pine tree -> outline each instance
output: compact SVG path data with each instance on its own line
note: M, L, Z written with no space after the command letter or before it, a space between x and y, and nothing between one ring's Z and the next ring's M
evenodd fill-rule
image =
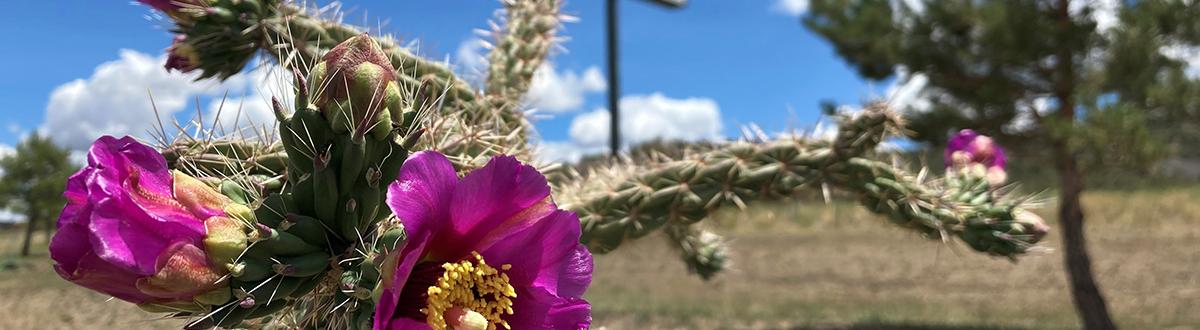
M16 209L25 214L27 221L21 256L30 255L30 246L33 233L40 223L48 231L53 229L51 222L56 218L65 201L61 194L73 167L69 160L69 152L52 143L49 138L35 134L16 145L16 152L11 156L0 158L0 169L4 175L0 179L0 206Z
M832 43L838 53L864 77L876 80L921 76L929 80L922 94L930 101L927 109L906 109L916 140L940 144L953 129L973 128L1032 154L1040 152L1056 163L1060 189L1060 231L1073 297L1082 322L1089 329L1115 328L1093 275L1083 233L1084 216L1079 199L1084 187L1084 174L1090 169L1117 167L1146 168L1172 148L1176 153L1197 141L1196 124L1200 84L1188 77L1186 65L1171 50L1185 50L1200 39L1200 7L1188 1L1112 1L1115 24L1110 27L1099 26L1104 3L1066 0L991 0L912 1L886 0L813 0L803 22L808 28Z

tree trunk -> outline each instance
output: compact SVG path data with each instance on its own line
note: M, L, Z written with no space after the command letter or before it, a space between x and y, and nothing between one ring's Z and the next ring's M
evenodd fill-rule
M1078 169L1075 158L1061 141L1056 147L1057 158L1061 189L1059 214L1065 265L1070 279L1072 296L1078 313L1086 329L1116 329L1108 311L1105 300L1096 283L1093 276L1090 258L1087 251L1084 230L1084 215L1081 207L1080 196L1083 190L1082 175Z
M36 218L31 214L27 215L26 229L22 246L21 255L22 256L26 257L30 255L30 250L31 240L37 224Z
M43 225L43 234L44 241L47 245L52 238L53 234L55 230L55 221L48 217L42 221Z
M1070 280L1072 297L1078 314L1086 329L1095 330L1117 329L1108 312L1105 300L1094 279L1090 258L1087 252L1084 229L1084 216L1080 199L1084 186L1083 177L1074 154L1064 137L1058 134L1052 134L1054 142L1054 150L1060 182L1060 198L1059 221L1064 253L1064 264ZM1060 47L1057 53L1057 77L1054 93L1059 105L1057 117L1062 123L1074 125L1076 106L1074 96L1076 81L1075 66L1077 62L1070 47ZM1058 0L1055 14L1060 28L1060 35L1065 41L1071 37L1070 30L1073 24L1070 14L1070 0Z

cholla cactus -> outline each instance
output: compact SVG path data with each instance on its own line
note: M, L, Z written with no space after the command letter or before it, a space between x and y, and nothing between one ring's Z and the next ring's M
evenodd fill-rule
M844 120L836 138L830 143L810 143L802 139L788 139L759 143L735 143L678 160L650 164L618 166L616 170L599 170L577 176L558 187L565 206L580 213L584 234L584 243L595 252L604 253L617 248L625 241L645 236L666 225L684 226L703 220L712 211L725 205L744 207L751 201L784 198L806 189L842 188L856 194L867 208L888 217L892 222L936 239L959 237L978 251L1010 257L1029 251L1041 237L1041 221L1023 210L1023 199L955 185L944 187L931 182L924 182L885 163L862 158L885 138L888 132L898 130L900 121L882 105L878 104ZM712 272L702 269L720 269L725 260L721 258L706 258L700 255L703 251L720 251L717 239L702 240L680 229L671 229L676 242L701 241L714 242L703 248L686 248L681 250L689 268L703 276ZM705 266L692 266L703 260L714 260Z
M168 2L144 0L178 23L167 69L202 72L201 77L229 77L261 49L293 69L295 104L273 101L280 141L186 138L167 144L159 154L131 139L102 138L92 150L91 164L70 180L63 227L51 246L57 269L64 278L154 311L189 318L188 328L263 326L269 324L300 328L379 329L408 324L475 329L590 326L590 305L581 298L591 279L592 254L613 251L627 241L663 230L692 272L709 279L730 263L721 237L694 226L716 209L729 205L745 208L759 200L783 199L803 190L838 188L855 194L867 209L936 240L956 237L981 252L1012 258L1033 249L1047 229L1022 201L976 170L952 171L946 182L929 181L868 157L885 138L900 131L903 122L881 104L842 118L836 139L826 142L797 138L723 144L678 158L639 163L619 162L584 173L564 172L552 187L529 163L528 124L519 110L533 73L553 46L560 21L558 0L506 0L505 27L497 27L486 88L475 91L445 66L416 57L389 38L368 36L356 28L305 14L306 9L276 0L193 0ZM965 167L992 145L975 143L969 154L949 153Z
M438 97L422 104L430 108L413 110L454 113L454 116L434 117L424 128L432 132L419 142L419 148L438 150L448 155L463 171L479 166L492 155L503 153L528 158L527 136L530 132L528 123L519 111L520 98L528 88L532 74L553 44L553 34L559 24L558 1L515 1L506 3L511 12L506 31L495 31L497 47L492 59L506 64L494 65L487 94L475 90L464 81L457 78L446 65L415 56L387 35L374 38L394 68L396 82L422 94ZM187 65L178 69L199 70L201 79L212 77L226 78L240 71L259 50L274 57L284 66L295 67L305 74L312 63L334 46L363 33L364 29L340 23L337 18L325 19L308 14L311 10L278 0L199 0L168 13L176 24L175 32L182 36L172 47L172 56Z

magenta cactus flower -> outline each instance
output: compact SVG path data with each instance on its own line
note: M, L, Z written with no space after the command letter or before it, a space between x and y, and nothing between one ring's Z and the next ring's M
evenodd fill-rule
M592 280L592 255L579 241L580 227L577 215L557 208L550 196L550 189L544 177L533 168L510 157L495 157L484 167L474 171L460 180L450 162L440 153L426 151L415 154L405 162L396 182L389 187L387 203L404 225L409 240L404 248L389 255L382 265L383 292L376 307L374 329L489 329L500 328L523 329L586 329L590 323L590 304L581 297Z
M195 70L199 64L199 57L193 46L186 42L186 36L178 33L173 39L172 44L167 50L167 59L164 67L168 72L175 70L185 73Z
M979 134L971 129L963 129L949 140L944 155L944 160L947 168L956 168L967 169L981 165L989 182L995 185L1002 184L1006 179L1005 165L1007 160L1003 149L988 136Z
M53 237L49 248L55 269L62 278L79 285L137 304L161 304L228 299L229 291L221 281L227 272L221 263L228 262L245 248L245 236L238 221L226 216L232 202L195 178L168 170L165 160L157 151L128 137L119 139L104 135L94 143L88 153L88 165L70 177L64 194L68 201L57 223L58 231Z

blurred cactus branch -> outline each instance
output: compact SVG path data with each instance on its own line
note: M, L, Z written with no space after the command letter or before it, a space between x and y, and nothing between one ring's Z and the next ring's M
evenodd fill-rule
M552 48L557 42L555 35L560 25L559 9L561 5L560 0L532 0L528 1L504 1L507 16L503 30L493 31L494 45L489 57L489 63L486 85L486 94L494 103L499 102L505 106L517 106L530 88L534 73L543 64Z
M694 224L686 224L674 222L665 225L663 230L666 235L671 246L678 251L689 272L697 275L707 280L724 270L728 265L728 249L721 236L706 230L699 228Z
M977 250L991 254L1012 257L1028 251L1040 237L1033 225L1019 222L1021 201L999 198L994 192L976 185L960 188L947 188L932 182L924 182L888 164L863 158L891 132L898 132L901 123L898 117L881 105L875 105L860 113L843 119L838 135L831 143L812 143L796 138L757 143L739 142L678 160L638 166L618 163L615 168L596 170L559 185L565 206L579 213L583 228L583 241L595 254L612 251L628 240L642 237L665 226L674 244L682 247L683 258L694 272L706 277L724 265L724 258L711 258L701 255L722 249L719 238L700 239L686 233L697 229L686 227L700 221L719 208L731 204L743 208L754 201L784 199L806 189L840 188L856 194L867 208L888 218L892 222L936 239L960 238Z

